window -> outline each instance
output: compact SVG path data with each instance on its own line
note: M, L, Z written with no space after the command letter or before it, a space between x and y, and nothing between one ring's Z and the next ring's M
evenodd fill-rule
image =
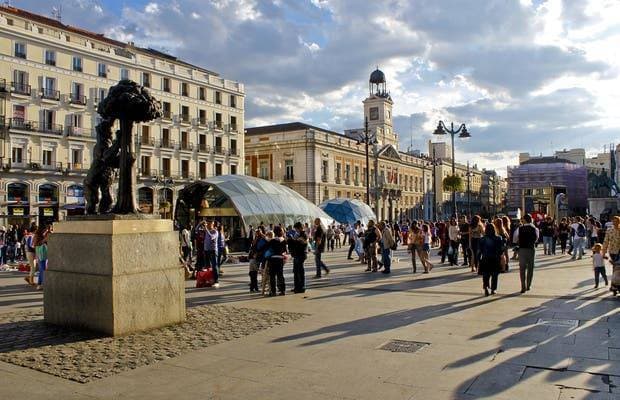
M181 171L182 177L186 179L189 178L190 173L189 170L189 160L181 160Z
M145 72L142 72L141 80L142 84L142 86L149 88L150 88L150 74Z
M170 133L169 129L165 128L163 130L162 128L162 133L161 146L164 147L168 147L171 145L170 140Z
M206 170L206 162L199 162L199 178L202 179L206 179L207 175Z
M230 95L230 107L236 108L236 97L234 95Z
M141 138L141 144L144 145L152 145L152 143L150 133L150 126L148 125L142 125Z
M129 70L124 68L121 68L120 71L120 79L123 80L129 80Z
M236 175L237 173L237 165L232 164L231 166L230 164L230 174L232 175Z
M26 57L26 45L25 43L15 42L14 49L14 56L20 58L25 59Z
M26 95L30 95L29 77L27 72L18 70L15 70L14 73L13 92L16 93Z
M206 135L202 134L200 135L199 136L199 151L206 151L207 147L207 139Z
M345 175L344 177L347 182L347 184L350 179L350 166L351 165L347 164L345 166Z
M218 176L222 175L222 164L220 163L216 163L215 166L215 175Z
M322 161L321 174L321 178L323 182L327 182L328 178L328 160L324 160Z
M379 111L378 107L371 107L369 110L369 119L372 120L378 120L379 118Z
M354 181L357 186L359 183L359 166L355 166L354 169Z
M218 104L222 104L221 93L222 92L216 91L215 94L215 103Z
M74 71L82 72L83 70L82 62L82 58L80 57L73 56L72 63L72 67Z
M293 164L293 160L285 160L285 180L293 180L294 175Z
M215 152L216 154L220 154L223 152L222 143L222 138L220 137L216 137L215 140Z
M71 126L75 128L81 128L82 126L82 114L72 114L71 117Z
M49 50L45 50L45 64L53 66L57 65L56 64L56 55L55 51Z
M336 163L336 172L335 170L336 178L336 183L340 183L341 175L341 163Z
M162 158L162 174L166 177L170 177L171 173L171 162L170 158Z
M44 129L47 130L51 130L54 124L55 118L55 112L52 110L42 110L42 122L41 120Z
M107 65L103 63L98 63L98 76L101 77L107 78Z
M181 121L187 123L191 122L190 121L190 116L189 107L187 106L181 106Z
M162 110L163 118L166 119L171 119L172 117L171 108L171 104L168 102L163 102L162 105Z
M219 129L222 129L222 114L220 113L216 113L215 116L215 127Z
M82 156L82 149L72 149L71 152L71 162L73 166L73 169L82 169L82 161L83 163Z
M207 121L206 112L206 110L199 110L199 116L198 121L200 125L206 125Z
M181 82L181 95L184 96L189 96L189 86L188 84L183 82L182 84Z
M73 82L72 84L72 88L71 93L70 102L74 104L80 104L84 105L86 104L86 100L84 96L84 92L83 85L79 83Z
M55 100L59 100L59 94L56 90L56 82L55 78L47 77L46 76L43 80L42 97L48 99Z
M202 100L206 100L206 89L204 87L200 87L199 90L199 99Z
M237 131L237 120L236 116L231 116L230 119L230 129L233 131Z
M23 148L21 147L13 147L12 150L12 155L11 162L14 164L22 164L23 162Z
M181 134L181 148L185 150L191 150L191 147L189 141L189 133L186 131L182 131Z
M237 156L237 142L235 139L231 139L230 142L230 154L234 156Z
M171 91L170 86L170 79L165 77L163 78L162 79L162 90L165 92L169 92Z
M12 118L14 122L18 121L19 122L23 122L26 118L26 109L24 105L14 105L13 108L13 114Z
M142 176L150 176L151 174L150 169L151 171L151 157L149 156L141 156L140 165L140 171Z
M53 165L53 154L52 150L43 150L42 155L42 165L44 166L48 166L48 167Z
M259 166L259 178L265 179L269 179L269 166L268 161L260 161Z

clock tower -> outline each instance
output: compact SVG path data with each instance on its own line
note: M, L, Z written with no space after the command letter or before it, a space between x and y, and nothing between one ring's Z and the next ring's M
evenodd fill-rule
M380 145L392 144L398 150L398 136L393 132L392 111L393 102L389 94L384 73L377 68L376 70L371 73L369 81L369 97L363 101L365 118L368 122L369 131L371 136L374 135Z

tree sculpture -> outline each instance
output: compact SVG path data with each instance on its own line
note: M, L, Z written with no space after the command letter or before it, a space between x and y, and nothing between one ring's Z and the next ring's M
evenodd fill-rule
M119 160L118 156L120 131L116 132L117 140L113 142L112 127L115 121L111 119L103 119L96 127L97 140L94 148L93 159L92 163L84 182L85 192L85 197L87 205L86 210L86 214L97 214L97 205L99 205L99 214L105 214L110 212L113 203L111 188L114 178L114 169L118 168ZM101 193L101 200L99 197Z
M115 168L117 163L119 170L119 184L117 202L111 212L118 214L125 214L138 213L135 199L134 190L136 183L136 171L135 167L136 157L134 149L133 126L134 122L146 122L162 116L160 103L144 88L131 80L122 80L116 85L111 87L107 96L99 104L97 110L100 116L106 121L110 121L108 131L111 129L111 125L117 118L121 124L115 143L102 152L95 152L95 161L89 171L90 180L85 181L88 193L97 200L99 187L92 185L88 188L88 183L95 183L102 180L102 171L107 171L106 168ZM100 213L108 212L104 206L107 202L106 195L102 193L102 203L99 208ZM96 201L94 205L89 204L87 208L88 213L95 213ZM103 142L107 141L106 135L100 135ZM100 144L99 129L98 125L98 144ZM101 148L106 148L105 143L101 143ZM102 132L105 127L101 126ZM98 170L94 170L97 165Z

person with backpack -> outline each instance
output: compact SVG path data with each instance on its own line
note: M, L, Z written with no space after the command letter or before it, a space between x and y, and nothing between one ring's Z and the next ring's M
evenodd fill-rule
M576 222L571 225L571 227L574 233L573 240L573 252L571 259L573 260L578 259L582 259L585 252L585 248L587 237L587 230L585 226L581 217L577 217Z
M480 238L478 255L479 259L479 271L482 275L484 295L489 296L489 287L492 294L495 294L498 286L498 277L501 270L501 257L504 251L505 245L505 241L503 237L497 235L495 224L488 223L485 228L485 232L484 237Z
M304 263L307 257L308 239L305 233L301 222L296 222L294 225L295 232L291 235L289 237L287 241L289 251L293 259L293 272L294 282L293 293L305 293L305 278Z
M27 230L25 230L24 241L24 249L27 261L30 268L29 271L29 275L25 278L26 282L30 285L35 285L34 277L36 270L37 266L36 261L36 252L34 244L34 232ZM36 231L36 224L33 229Z
M218 253L218 245L219 231L214 226L214 222L210 220L206 223L206 227L204 239L204 250L205 266L212 269L214 282L212 287L219 288L219 276Z
M325 264L322 260L322 255L326 248L326 235L321 225L321 220L317 217L314 222L315 228L313 238L315 246L315 257L316 273L315 278L320 280L321 276L322 270L324 270L326 275L329 274L330 270Z
M524 293L530 290L533 277L535 258L535 247L539 237L539 231L532 223L532 218L530 214L526 214L523 218L522 223L514 232L513 242L518 243L518 256L520 273L521 293Z

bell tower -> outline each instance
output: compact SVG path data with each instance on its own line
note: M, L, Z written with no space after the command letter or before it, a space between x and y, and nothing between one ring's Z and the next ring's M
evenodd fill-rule
M376 135L377 142L381 145L391 144L398 149L398 136L393 132L392 111L393 102L387 89L387 85L384 73L378 68L371 73L369 81L369 97L363 101L365 119L368 121L369 133Z

